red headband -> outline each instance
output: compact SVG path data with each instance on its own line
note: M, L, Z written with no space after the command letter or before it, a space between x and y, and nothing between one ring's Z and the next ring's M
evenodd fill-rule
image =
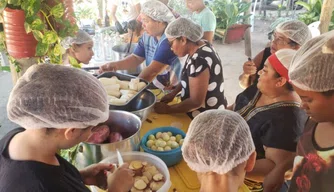
M281 76L286 78L289 83L288 71L287 67L286 69L285 67L280 61L277 57L276 54L272 54L268 59L273 68L275 69L277 73L281 75Z

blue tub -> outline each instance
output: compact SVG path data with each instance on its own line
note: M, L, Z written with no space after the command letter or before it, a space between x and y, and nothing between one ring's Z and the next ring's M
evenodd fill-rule
M180 134L184 138L186 134L180 129L178 128L168 126L166 127L160 127L149 131L142 137L140 145L145 152L152 154L158 157L164 161L168 167L172 166L178 163L182 160L182 156L181 145L179 148L173 149L169 151L156 151L152 150L146 146L146 143L148 139L148 136L152 134L154 135L158 132L170 132L174 135Z

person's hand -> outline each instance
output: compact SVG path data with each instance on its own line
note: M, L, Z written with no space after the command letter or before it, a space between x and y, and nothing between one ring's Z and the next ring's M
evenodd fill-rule
M157 102L154 106L154 109L156 113L161 114L165 114L169 113L170 109L170 106L165 103L161 102Z
M245 62L243 66L243 70L245 75L252 75L256 74L257 70L255 63L252 61L249 61Z
M134 173L131 169L127 168L129 167L129 164L125 163L123 165L114 171L114 173L109 173L108 171L108 191L117 192L126 192L130 191L130 190L134 184L134 180L133 175L134 177Z
M81 170L80 171L82 177L85 184L88 185L95 185L103 189L106 189L108 185L107 184L107 180L106 171L113 171L115 167L111 164L107 163L101 163L97 164L93 164Z
M161 98L160 102L167 103L171 102L171 100L172 102L175 97L175 94L171 92L172 93L170 93L166 95Z
M116 64L114 63L109 63L105 64L101 66L100 65L99 72L100 73L101 73L109 71L116 71L117 69Z
M278 168L274 168L265 178L263 182L263 184L264 192L279 192L284 182L284 172L281 170L276 169Z

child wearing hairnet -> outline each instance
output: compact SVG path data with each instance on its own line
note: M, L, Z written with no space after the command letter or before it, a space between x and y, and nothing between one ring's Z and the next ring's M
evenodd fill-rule
M297 147L297 155L294 162L294 172L290 187L289 192L307 192L328 192L334 190L334 99L334 31L330 31L309 41L299 49L291 63L289 70L289 76L291 83L296 91L299 95L302 101L301 107L305 110L309 117L305 127L303 135L300 138Z
M246 172L251 171L254 167L256 156L255 148L248 125L240 115L232 111L224 110L208 110L196 116L190 125L182 146L183 158L191 169L197 172L198 178L201 184L201 188L200 191L207 192L217 191L222 192L236 192L241 189L243 191L248 191L248 188L243 185Z
M93 48L93 44L94 46L93 40L90 35L86 32L80 29L74 37L68 37L64 39L61 43L64 48L66 49L66 53L63 57L63 63L66 64L71 64L76 63L81 64L81 63L85 64L89 64L90 61L94 55ZM70 60L75 60L73 61Z
M8 118L21 127L11 131L0 140L0 192L43 192L47 191L62 192L90 192L86 185L94 185L112 191L128 192L134 183L131 171L126 164L117 169L109 164L94 164L79 171L71 164L57 154L58 150L70 148L79 143L88 139L95 126L106 121L109 117L109 108L107 95L101 83L93 76L81 70L58 65L46 64L32 65L17 82L10 95L7 107Z

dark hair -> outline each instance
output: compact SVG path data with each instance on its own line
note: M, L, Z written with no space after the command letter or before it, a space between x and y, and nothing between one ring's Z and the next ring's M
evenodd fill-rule
M285 83L285 88L289 91L294 91L293 86L287 81L286 85ZM282 77L279 73L278 74L276 70L275 73L275 77L277 78Z
M290 42L288 44L291 46L300 46L298 43L290 39L289 38Z
M334 90L328 90L330 91L322 92L320 93L326 97L330 97L334 95Z

